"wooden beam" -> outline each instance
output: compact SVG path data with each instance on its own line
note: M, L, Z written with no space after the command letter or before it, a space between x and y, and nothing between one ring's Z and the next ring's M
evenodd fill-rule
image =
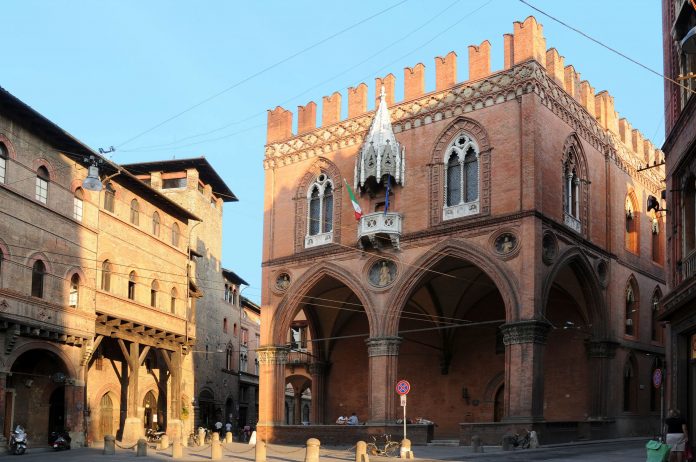
M151 347L146 345L140 355L138 362L138 366L142 365Z
M118 327L123 321L120 319L114 319L110 321L108 321L105 323L107 326Z
M133 371L133 366L129 352L125 345L124 341L122 339L118 338L117 337L117 342L119 346L120 347L125 360L128 365L130 370Z
M168 352L164 350L160 349L158 349L167 367L171 372L172 368L172 365L170 357Z

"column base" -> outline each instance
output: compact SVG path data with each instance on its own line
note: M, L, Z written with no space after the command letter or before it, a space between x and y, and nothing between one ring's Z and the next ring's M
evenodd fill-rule
M169 437L170 442L174 442L178 438L182 438L182 443L185 436L183 433L183 421L176 419L170 419L167 423L167 430L166 432ZM187 440L187 434L186 437Z
M125 420L123 433L122 442L126 444L131 444L136 443L138 439L143 438L145 433L144 431L143 422L140 418L136 417L130 417Z
M87 447L86 442L85 433L80 431L81 432L69 432L69 435L71 439L71 446L74 447Z

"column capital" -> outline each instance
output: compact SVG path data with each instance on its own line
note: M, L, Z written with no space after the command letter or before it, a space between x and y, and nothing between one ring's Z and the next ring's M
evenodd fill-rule
M500 326L503 336L503 341L505 345L536 343L537 344L546 344L548 333L552 326L547 321L539 320L524 320L516 322L507 323Z
M325 373L329 365L327 362L319 361L315 361L311 363L310 363L308 367L308 372L312 375L321 375Z
M368 357L381 356L398 356L399 352L399 346L402 341L402 337L379 337L375 338L369 338L365 340L368 348Z
M268 346L263 346L257 349L257 355L260 365L283 365L287 363L289 350L286 346L281 346L272 345Z
M616 350L620 343L609 340L601 340L591 339L586 342L587 354L589 358L614 358Z

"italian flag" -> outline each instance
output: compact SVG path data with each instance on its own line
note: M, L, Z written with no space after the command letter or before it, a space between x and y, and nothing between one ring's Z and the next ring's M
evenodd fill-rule
M354 211L355 217L357 221L359 221L362 215L362 211L360 206L357 201L353 192L346 180L344 177L344 182L346 185Z

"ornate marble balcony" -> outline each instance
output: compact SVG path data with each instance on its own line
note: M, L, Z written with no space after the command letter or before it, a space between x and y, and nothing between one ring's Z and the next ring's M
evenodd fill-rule
M361 217L358 229L358 239L359 243L362 248L369 247L378 248L382 247L390 242L394 249L399 249L399 243L402 232L402 218L401 214L393 212L384 213L382 212L366 214Z

